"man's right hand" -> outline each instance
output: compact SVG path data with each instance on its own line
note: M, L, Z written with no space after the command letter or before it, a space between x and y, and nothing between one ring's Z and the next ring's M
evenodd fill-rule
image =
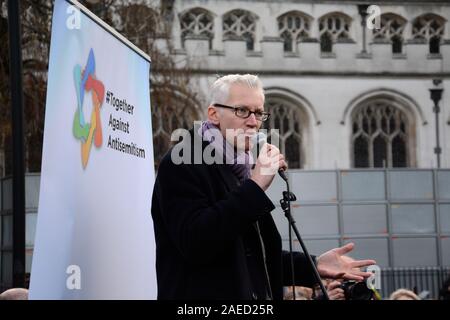
M344 291L341 287L342 282L336 280L334 281L333 281L327 285L327 289L330 301L331 300L345 300L345 296Z
M255 167L252 172L251 179L262 189L266 191L272 182L276 173L277 173L280 168L286 169L287 167L284 157L276 146L266 143L261 149L261 151L256 163Z

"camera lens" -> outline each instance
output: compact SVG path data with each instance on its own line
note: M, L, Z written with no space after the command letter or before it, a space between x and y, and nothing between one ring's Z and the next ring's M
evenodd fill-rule
M345 281L341 286L341 287L344 291L344 293L346 300L371 300L373 297L373 291L368 288L365 282Z

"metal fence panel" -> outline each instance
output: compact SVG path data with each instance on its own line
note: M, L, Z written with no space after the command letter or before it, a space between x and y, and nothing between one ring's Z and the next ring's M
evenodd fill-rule
M440 218L440 222L441 232L448 233L450 233L450 204L442 204L439 206Z
M1 283L6 284L12 284L13 276L12 269L13 265L12 261L13 261L12 251L3 251L2 254L2 262Z
M396 267L415 267L438 266L436 239L431 237L425 238L394 238L393 241L394 261L393 265Z
M2 190L3 194L3 210L12 210L12 179L10 178L3 180L3 186Z
M27 273L31 273L31 269L33 254L33 250L31 249L26 249L25 256L25 272Z
M322 239L327 243L332 242L338 244L346 242L349 237L358 239L357 250L361 246L383 266L400 267L449 265L450 255L449 241L450 235L450 175L449 169L365 169L353 170L326 170L314 171L290 170L291 189L299 198L293 205L293 213L304 239L316 241ZM277 205L285 186L281 179L276 179L270 197ZM275 218L283 240L287 240L287 224L283 215Z
M3 215L2 232L2 244L3 248L7 248L10 249L12 248L13 240L13 233L12 235L13 228L12 230L13 224L12 226L13 221L13 217L10 213L10 215Z
M434 209L432 204L394 204L391 206L392 218L392 223L393 233L432 233L436 231L434 213Z
M439 199L445 200L450 200L450 170L446 171L448 170L443 171L439 170L437 173L438 191L438 195Z
M26 177L25 182L25 204L26 208L30 209L33 208L38 208L39 196L40 176L38 175L30 175Z
M26 215L26 219L25 236L26 240L25 244L27 248L33 248L34 246L35 233L36 229L37 217L37 213L27 213Z
M433 182L432 171L422 171L400 170L402 171L391 170L390 173L391 197L394 200L406 200L429 199L433 199Z
M450 236L444 236L439 240L441 241L442 259L442 265L445 266L449 266L450 268Z
M362 204L358 205L343 205L343 230L344 234L387 234L387 220L386 205L382 204L366 205L368 204Z
M323 171L312 172L308 172L295 172L290 175L291 186L297 197L300 202L317 201L329 202L337 200L337 193L336 172L332 171L322 172Z
M332 235L339 236L337 205L328 205L326 206L309 206L293 208L292 213L294 219L297 223L299 231L302 235L308 236L325 235Z
M384 200L386 197L384 172L376 171L369 172L359 171L354 172L350 171L341 171L342 189L342 200Z

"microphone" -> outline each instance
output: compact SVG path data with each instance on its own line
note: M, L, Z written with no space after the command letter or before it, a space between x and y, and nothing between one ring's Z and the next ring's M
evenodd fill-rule
M259 146L261 142L261 148L266 142L267 144L267 137L265 133L261 132L257 132L257 133L254 138L255 142L256 140L256 145ZM285 169L281 168L279 170L278 168L278 173L283 180L287 182L288 180L288 179L285 173Z

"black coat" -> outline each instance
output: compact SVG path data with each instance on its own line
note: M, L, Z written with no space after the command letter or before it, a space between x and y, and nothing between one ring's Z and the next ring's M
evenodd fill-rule
M291 284L290 259L288 252L283 252L281 238L270 213L275 207L262 189L250 179L240 184L228 165L212 164L174 164L171 159L172 152L179 152L172 148L163 158L160 164L153 192L152 209L156 242L156 265L158 288L158 299L265 299L271 296L275 299L282 299L282 286ZM298 285L313 286L314 280L303 254L296 253L294 259L296 281ZM191 130L191 137L183 140L176 147L193 147L195 138L203 150L207 143ZM270 287L267 283L270 278ZM264 253L266 260L264 264Z

